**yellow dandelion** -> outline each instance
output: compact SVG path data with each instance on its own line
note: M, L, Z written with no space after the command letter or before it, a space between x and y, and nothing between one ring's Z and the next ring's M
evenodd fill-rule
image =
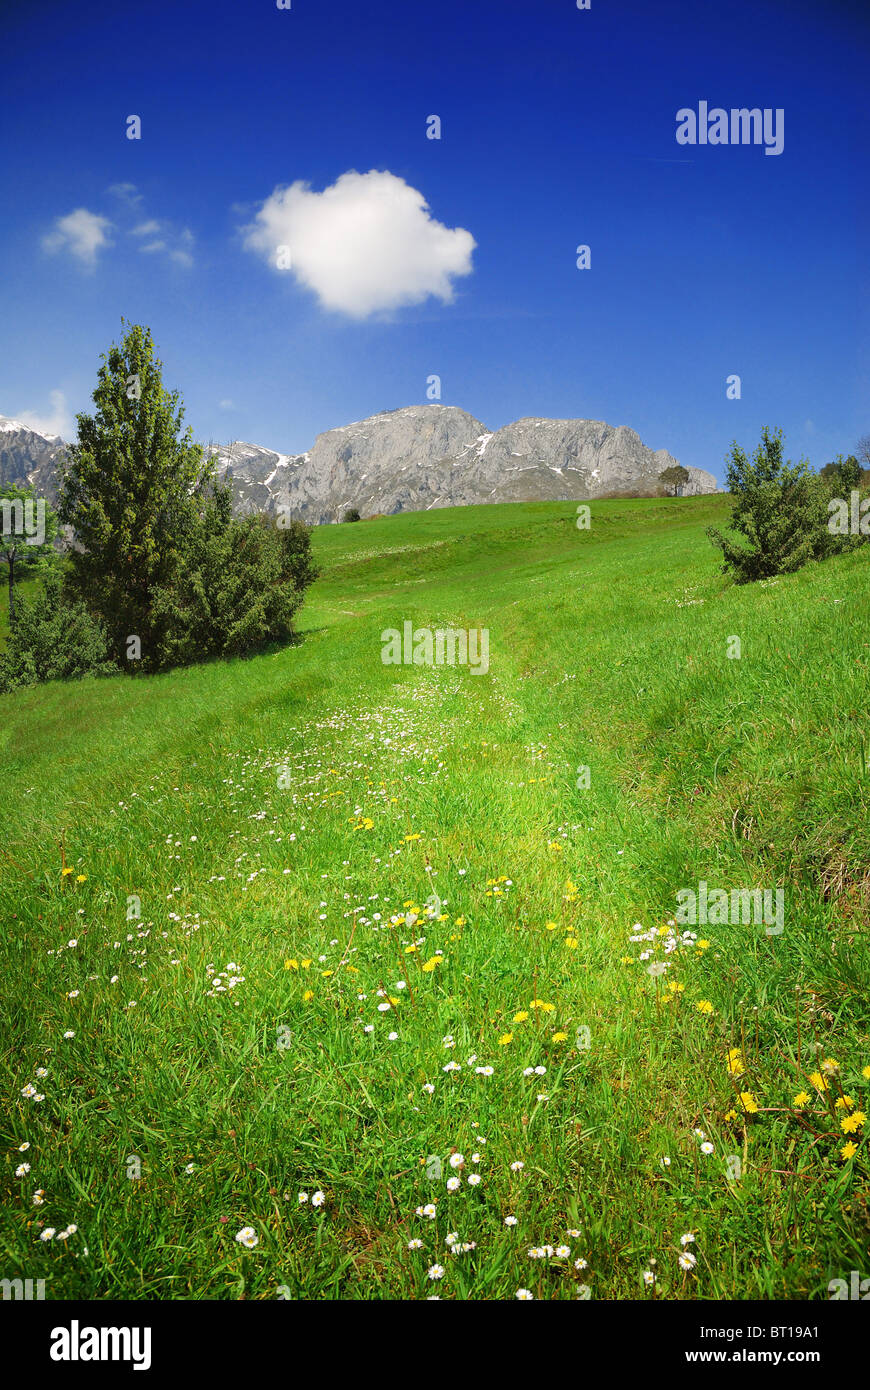
M86 881L87 876L84 874L78 874L75 881L79 883Z
M404 843L408 843L421 839L421 832L414 832L404 837Z
M855 1103L853 1099L849 1096L844 1094L836 1099L835 1106L837 1108L853 1108Z
M309 990L304 991L302 998L304 1002L308 1002L314 997L314 993L311 989L307 989Z
M866 1079L870 1079L870 1065L863 1067L861 1074Z
M284 963L284 968L289 969L298 970L299 966L298 964L298 960L294 959L287 959Z
M713 1006L710 1000L698 1000L696 1006L698 1011L704 1014L713 1014Z
M741 1049L739 1048L732 1048L728 1050L727 1061L728 1070L731 1075L738 1076L742 1075L745 1070Z
M423 972L430 973L434 971L436 967L440 964L441 958L437 956L433 956L423 963L422 968Z
M73 868L69 867L63 867L62 870L62 877L63 877L73 874Z
M844 1161L852 1158L857 1151L857 1146L854 1142L849 1141L839 1150Z
M573 937L567 937L564 943L566 948L574 950L578 948L579 942L577 938Z
M811 1099L810 1095L805 1091L800 1091L793 1099L793 1105L798 1108L801 1108L810 1103Z
M752 1092L750 1091L740 1092L740 1099L744 1109L748 1114L757 1113L759 1108Z
M703 951L709 949L711 945L710 941L706 939L699 939L696 943L696 949Z
M512 1021L516 1024L526 1021L529 1017L529 1013L521 1009L514 1017Z
M828 1089L828 1085L826 1080L819 1071L810 1074L809 1079L814 1088L820 1092Z
M725 1113L724 1118L726 1122L732 1122L737 1120L738 1116L735 1110L732 1109Z
M562 1043L568 1040L568 1034L564 1032L557 1032L552 1035L552 1043Z
M551 921L547 921L545 925L546 930L553 931L557 929L557 924Z
M407 954L416 953L418 949L416 944L412 944L404 948L404 953Z
M841 1128L844 1133L849 1134L857 1133L862 1126L865 1118L862 1112L856 1112L855 1114L845 1117L841 1121Z
M498 1038L498 1045L503 1046L509 1045L513 1039L513 1033L506 1033Z

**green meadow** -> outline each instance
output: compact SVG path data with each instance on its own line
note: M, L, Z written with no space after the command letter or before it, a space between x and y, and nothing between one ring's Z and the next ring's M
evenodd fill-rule
M864 1115L870 1105L870 819L868 815L870 568L860 551L770 582L735 588L722 575L704 527L727 520L728 497L593 502L591 528L579 530L571 502L457 508L316 529L313 544L322 572L300 612L298 644L254 657L147 677L61 683L0 697L3 1149L0 1277L44 1278L51 1299L820 1299L854 1268L869 1275L870 1181ZM382 664L381 630L414 626L489 629L489 669ZM718 888L783 890L783 931L755 922L677 923L678 892Z

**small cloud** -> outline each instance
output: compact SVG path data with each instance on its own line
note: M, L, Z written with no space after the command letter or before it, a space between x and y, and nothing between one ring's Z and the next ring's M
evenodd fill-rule
M231 411L236 409L235 403L230 399L222 399L219 403L219 409L223 411Z
M27 411L19 412L16 418L34 430L44 435L69 439L75 431L74 418L67 405L64 393L59 390L52 390L50 394L51 410L49 414Z
M194 259L189 249L194 243L194 237L188 228L184 228L179 232L175 232L170 223L151 219L132 229L131 236L152 236L156 233L161 233L156 239L139 246L141 253L150 254L165 253L169 259L188 268L194 264Z
M815 433L816 429L815 425L812 419L806 419L804 426L805 432L811 435Z
M108 192L130 207L135 208L142 200L142 194L139 193L135 184L128 182L121 182L109 186Z
M253 223L243 228L246 248L259 253L275 270L290 270L301 284L314 291L323 306L359 319L436 297L449 304L454 296L453 278L472 273L471 257L476 244L470 232L461 228L450 228L432 218L423 194L389 171L373 171L363 174L349 170L321 193L313 192L309 184L299 181L288 187L276 187L262 205Z
M64 217L56 219L53 231L41 239L44 250L53 254L62 249L66 249L86 266L93 268L96 264L97 252L112 244L107 234L113 226L108 219L80 207Z

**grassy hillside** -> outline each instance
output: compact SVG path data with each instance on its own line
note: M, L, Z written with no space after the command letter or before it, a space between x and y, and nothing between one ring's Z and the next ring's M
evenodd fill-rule
M0 883L3 923L4 1273L47 1278L49 1298L515 1298L817 1298L867 1260L870 1190L862 1118L870 1100L868 696L870 569L860 552L761 586L729 587L703 529L725 517L726 498L593 503L591 531L577 530L572 503L444 510L317 530L314 544L324 571L304 607L302 644L253 659L154 677L51 686L0 699L5 801ZM783 933L752 924L700 926L671 951L676 893L704 881L712 887L784 889ZM490 670L382 665L380 632L404 623L489 629Z

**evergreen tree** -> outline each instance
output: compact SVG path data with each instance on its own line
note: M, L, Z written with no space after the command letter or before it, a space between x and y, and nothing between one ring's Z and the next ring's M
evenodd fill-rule
M723 552L724 572L732 571L739 583L795 571L812 558L819 558L830 551L826 506L826 486L815 476L810 474L806 460L793 464L783 458L783 435L781 429L770 430L766 425L762 430L762 441L750 459L735 440L728 460L727 481L734 501L729 528L743 538L743 544L711 527L706 534Z
M124 655L129 636L141 639L141 670L156 669L163 636L155 611L155 594L174 582L196 516L196 499L212 469L189 428L181 435L184 412L178 391L167 392L162 383L162 364L155 356L150 329L123 321L123 339L104 353L94 394L95 413L77 415L78 437L61 468L60 520L73 528L78 545L71 557L70 591L104 622L113 654Z

